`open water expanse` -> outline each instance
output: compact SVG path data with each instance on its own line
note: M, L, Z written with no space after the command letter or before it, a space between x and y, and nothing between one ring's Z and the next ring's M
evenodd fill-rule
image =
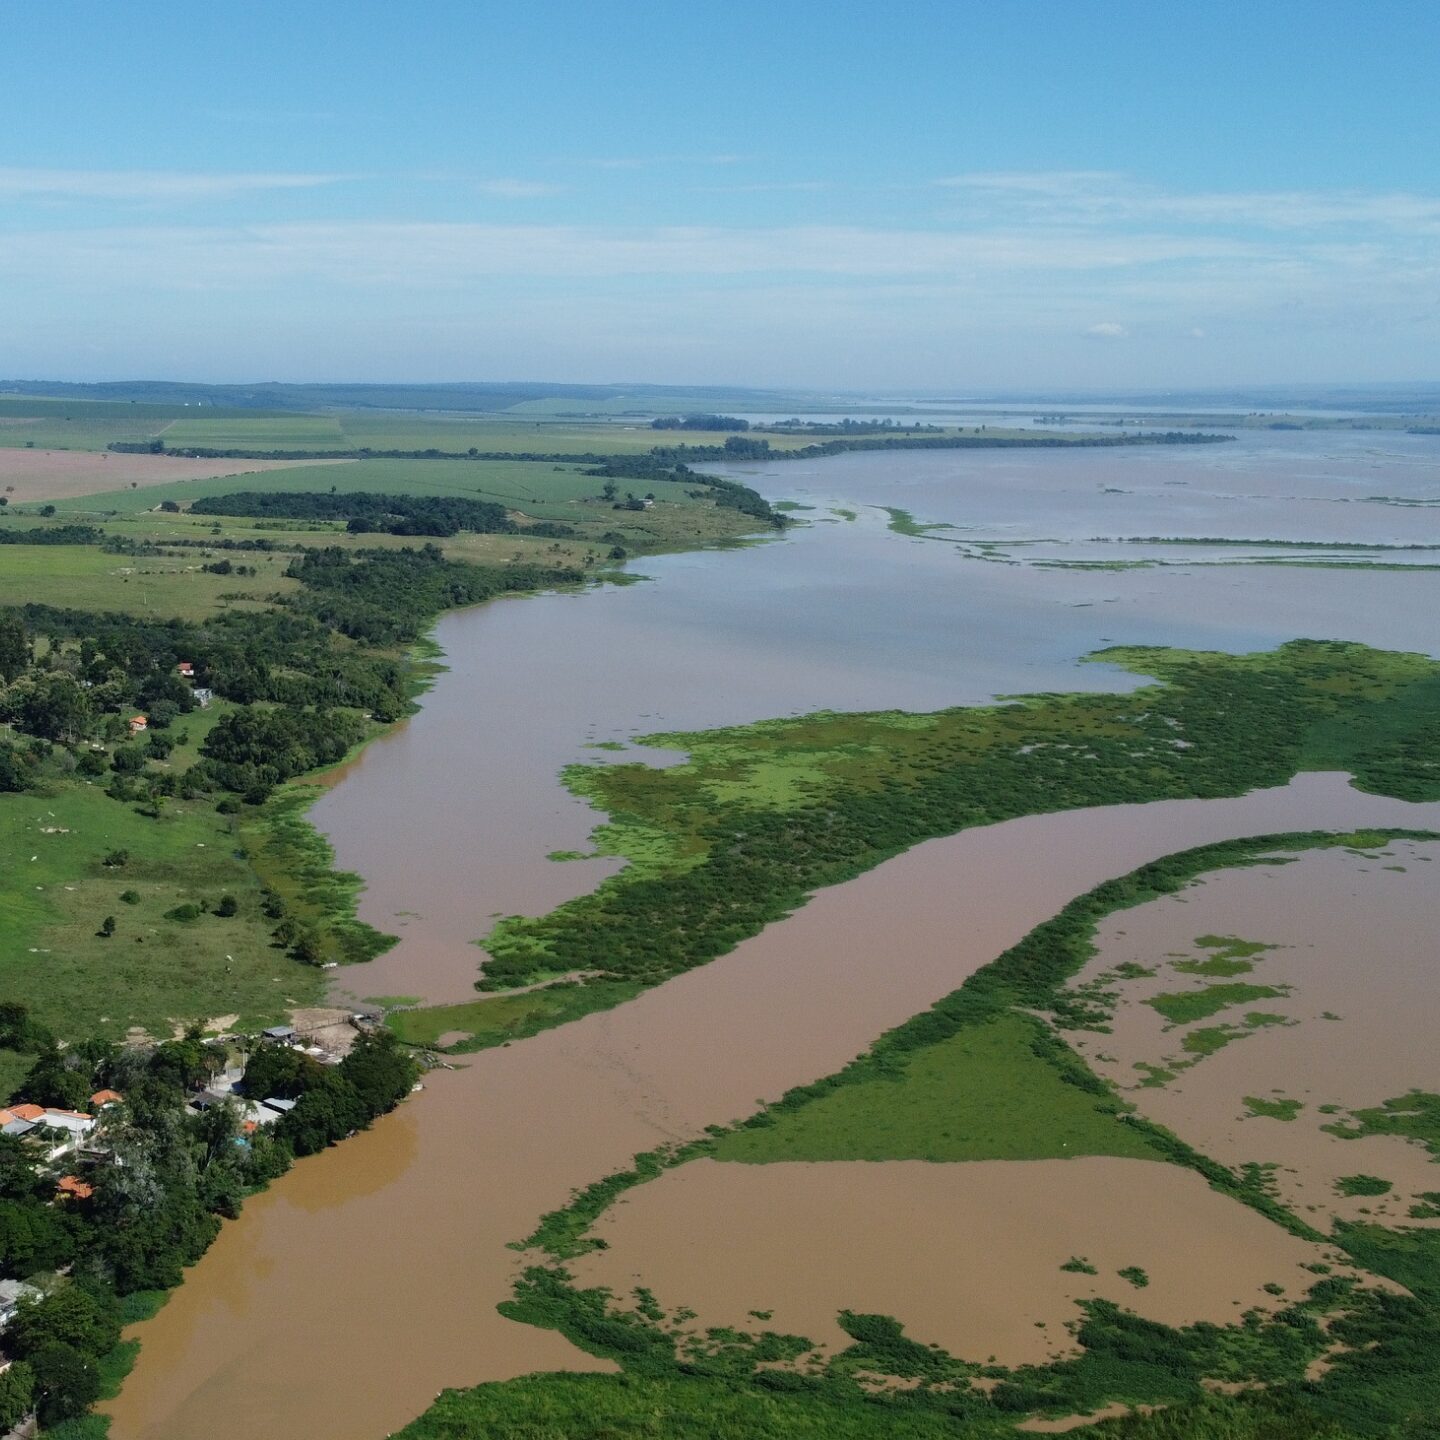
M386 957L343 974L345 993L469 999L484 935L496 914L542 911L594 885L612 861L551 862L549 851L582 849L596 816L556 781L566 762L614 758L588 744L827 708L931 708L1020 691L1128 686L1137 680L1079 657L1110 642L1253 650L1303 635L1435 651L1440 572L1183 562L1150 569L1054 569L1027 563L1016 541L1057 541L1062 559L1110 558L1095 537L1181 537L1440 546L1440 437L1253 432L1231 445L1100 450L870 453L736 471L771 496L805 503L808 524L769 544L643 561L646 583L503 602L444 618L436 633L450 664L414 719L365 751L313 810L343 866L365 877L362 917L404 938ZM315 1440L382 1437L424 1409L439 1388L559 1366L596 1366L559 1337L499 1318L518 1257L504 1247L569 1194L665 1137L689 1135L841 1065L879 1033L941 996L1081 890L1165 852L1232 836L1310 827L1440 826L1440 810L1354 793L1340 777L1313 776L1253 796L1032 817L932 842L829 892L714 964L676 979L621 1009L476 1057L362 1136L306 1162L246 1206L157 1319L140 1328L142 1358L112 1411L116 1440L182 1440L234 1430ZM914 538L888 529L885 505L961 528ZM975 540L1006 543L1006 559L975 558Z

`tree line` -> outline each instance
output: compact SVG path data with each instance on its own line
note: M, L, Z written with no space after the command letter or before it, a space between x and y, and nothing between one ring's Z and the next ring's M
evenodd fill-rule
M405 536L450 537L460 532L516 534L522 530L500 503L460 497L390 495L375 492L243 492L197 499L190 506L191 514L346 522L352 533L387 533ZM549 522L525 528L523 533L550 538L566 538L574 533L571 527Z

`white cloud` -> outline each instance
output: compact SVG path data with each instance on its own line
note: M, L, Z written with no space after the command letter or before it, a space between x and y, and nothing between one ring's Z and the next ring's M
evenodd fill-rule
M443 285L502 275L565 278L798 274L819 277L961 277L996 274L1124 271L1165 264L1231 264L1265 260L1264 253L1243 242L1199 236L1113 235L1092 232L956 231L877 229L854 226L731 227L623 227L402 222L302 222L220 226L121 227L0 233L0 262L8 273L71 275L150 272L158 283L243 284L304 274L357 284Z
M1285 230L1311 230L1328 227L1380 228L1423 235L1440 235L1440 197L1405 192L1303 191L1171 192L1116 172L1102 171L978 172L937 179L936 185L965 198L968 213L1023 216L1032 222L1055 224L1169 224Z
M1126 327L1116 322L1100 322L1087 327L1085 333L1090 336L1105 339L1119 339L1127 337L1129 332Z
M501 178L479 182L476 187L483 194L497 198L508 199L522 199L547 197L561 193L564 187L547 183L509 178Z
M263 190L312 188L336 183L348 177L336 174L134 171L99 171L0 167L0 196L8 198L69 198L152 202L223 197Z

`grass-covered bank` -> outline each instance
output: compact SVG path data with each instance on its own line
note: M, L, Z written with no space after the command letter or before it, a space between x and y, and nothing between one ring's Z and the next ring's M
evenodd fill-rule
M1440 665L1426 657L1331 642L1300 641L1254 655L1123 649L1094 656L1155 677L1157 683L1128 694L1050 694L923 714L821 714L714 731L640 736L641 744L686 751L687 762L664 770L641 764L574 765L565 781L610 818L594 832L595 851L627 859L626 869L545 916L502 919L484 942L491 956L480 988L492 993L568 975L563 992L543 989L447 1008L445 1030L469 1030L459 1049L479 1048L513 1036L517 1006L538 1029L543 1009L567 1017L607 1003L586 987L648 986L714 958L799 906L812 890L844 881L925 839L1034 813L1173 798L1213 798L1284 783L1304 769L1348 768L1362 788L1410 799L1440 798L1440 766L1433 760L1433 737L1440 726ZM410 1015L398 1021L403 1036L437 1023Z

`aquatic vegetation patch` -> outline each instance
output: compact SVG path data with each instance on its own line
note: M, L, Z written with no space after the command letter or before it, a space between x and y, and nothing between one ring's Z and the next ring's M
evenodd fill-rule
M1219 866L1271 863L1277 852L1349 845L1361 836L1312 833L1229 842L1165 858L1080 897L936 1006L887 1034L842 1072L793 1092L739 1126L637 1157L634 1166L584 1189L525 1241L553 1259L528 1271L506 1311L512 1318L559 1329L584 1348L617 1361L626 1377L682 1376L701 1393L722 1374L729 1393L787 1393L817 1408L835 1404L909 1423L917 1415L941 1414L977 1437L1029 1415L1086 1414L1112 1402L1166 1406L1165 1412L1094 1427L1094 1433L1172 1440L1192 1436L1279 1438L1382 1434L1427 1414L1440 1389L1427 1346L1440 1342L1436 1311L1420 1300L1358 1288L1317 1261L1312 1291L1270 1317L1250 1312L1231 1325L1164 1326L1101 1300L1083 1302L1074 1335L1081 1352L1072 1358L1014 1370L975 1365L911 1341L892 1317L848 1317L854 1345L830 1358L806 1350L804 1337L686 1329L694 1315L620 1303L606 1290L578 1290L556 1262L599 1244L589 1232L594 1220L628 1190L698 1156L758 1159L771 1146L777 1159L805 1158L780 1144L789 1125L798 1143L824 1147L824 1158L859 1157L924 1142L920 1128L906 1129L917 1112L944 1125L946 1081L985 1092L988 1073L1032 1084L1031 1063L1048 1066L1114 1130L1132 1134L1156 1156L1195 1168L1214 1186L1309 1240L1323 1238L1276 1201L1271 1167L1252 1164L1235 1173L1133 1115L1038 1016L1058 1013L1066 981L1093 956L1097 925L1114 912L1174 892ZM1356 1262L1420 1293L1440 1275L1440 1233L1341 1225L1333 1238ZM485 1416L504 1401L498 1386L467 1393ZM1268 1393L1204 1394L1215 1384L1268 1387ZM1061 1268L1081 1276L1097 1269L1074 1255ZM1316 1380L1305 1375L1322 1355L1330 1366ZM1149 1279L1137 1266L1125 1278L1139 1289ZM1031 1118L1032 1136L1055 1144ZM1381 845L1396 834L1364 836ZM1053 1089L1031 1094L1047 1104Z
M1303 1102L1289 1098L1270 1099L1252 1096L1245 1096L1243 1101L1250 1116L1269 1118L1287 1122L1294 1121L1304 1108Z
M1376 1176L1365 1174L1355 1174L1338 1177L1334 1183L1334 1188L1339 1195L1346 1197L1375 1197L1385 1195L1391 1192L1393 1188L1392 1182Z
M1208 985L1195 990L1162 994L1147 998L1146 1002L1173 1025L1184 1025L1213 1016L1221 1011L1250 1001L1283 997L1289 993L1288 988L1238 983Z
M1347 1121L1338 1121L1321 1127L1328 1133L1343 1139L1357 1139L1372 1135L1398 1136L1424 1146L1436 1160L1440 1162L1440 1095L1413 1089L1405 1095L1385 1100L1379 1106L1352 1110Z
M1193 943L1196 948L1213 952L1198 960L1183 959L1173 961L1171 968L1181 973L1196 974L1212 978L1229 978L1252 971L1255 966L1255 958L1275 948L1267 943L1244 940L1234 936L1203 935L1195 938Z

